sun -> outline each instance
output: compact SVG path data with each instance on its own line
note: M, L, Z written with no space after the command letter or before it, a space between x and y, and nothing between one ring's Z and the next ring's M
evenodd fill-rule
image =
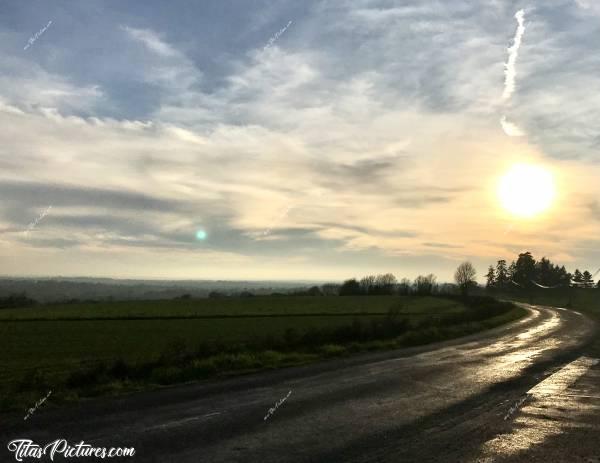
M550 207L556 195L555 185L553 176L551 172L540 166L523 164L516 164L501 179L498 188L498 196L503 207L511 213L520 217L532 217L544 211Z

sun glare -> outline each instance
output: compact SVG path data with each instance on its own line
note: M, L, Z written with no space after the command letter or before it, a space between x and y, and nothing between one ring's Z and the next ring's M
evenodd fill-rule
M511 213L517 216L524 217L532 217L544 211L550 207L554 199L556 193L553 175L547 170L542 167L533 165L517 164L510 169L501 179L498 188L498 196L503 207Z

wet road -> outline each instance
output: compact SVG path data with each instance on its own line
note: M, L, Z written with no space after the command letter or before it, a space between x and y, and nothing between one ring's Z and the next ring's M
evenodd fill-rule
M62 410L39 410L28 422L11 422L0 434L5 446L0 461L15 461L5 444L15 437L29 438L42 445L59 438L106 447L135 446L135 461L162 462L468 462L573 461L600 462L600 364L585 355L586 344L594 334L593 322L577 312L529 306L530 316L514 324L470 337L433 346L373 354L212 383L166 389L115 400L101 400Z

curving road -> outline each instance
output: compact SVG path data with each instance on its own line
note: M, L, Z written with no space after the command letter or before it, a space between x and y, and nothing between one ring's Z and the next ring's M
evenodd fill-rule
M106 447L133 446L136 450L135 461L162 462L407 462L575 461L600 462L600 364L585 355L586 346L595 333L594 323L580 313L566 310L527 306L531 314L519 322L480 334L428 347L373 354L210 383L170 388L117 399L104 399L60 410L39 410L26 423L20 418L3 423L0 434L4 443L0 461L16 461L5 445L13 438L29 438L42 445L59 438Z

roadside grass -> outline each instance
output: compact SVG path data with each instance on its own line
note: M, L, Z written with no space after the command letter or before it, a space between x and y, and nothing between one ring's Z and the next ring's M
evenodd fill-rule
M280 297L261 303L275 314L277 309L286 316L272 317L205 319L137 319L60 321L51 309L39 308L34 310L46 310L46 321L24 321L8 320L0 321L0 338L7 347L0 352L0 410L24 409L52 390L51 402L58 403L102 395L110 395L168 385L309 363L321 359L345 356L353 353L420 345L470 334L521 318L525 311L509 304L487 299L473 299L466 308L459 299L383 296L354 298L360 300L360 311L371 313L364 317L360 312L346 316L296 316L300 310L322 313L334 308L338 314L349 309L349 303L320 297L301 297L305 304L300 304L293 298ZM240 308L250 297L221 308L221 314L241 313ZM133 309L134 313L164 313L155 302L144 312L141 302ZM256 310L262 306L252 300L251 306ZM57 309L63 317L65 307ZM116 310L106 306L105 311Z

